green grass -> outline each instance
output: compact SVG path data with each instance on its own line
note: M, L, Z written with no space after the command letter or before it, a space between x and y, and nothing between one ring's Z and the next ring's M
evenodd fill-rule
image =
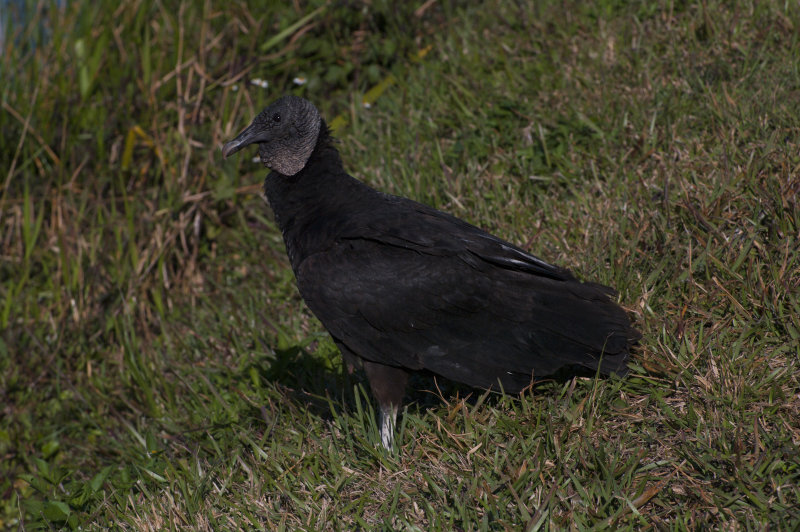
M0 76L0 528L261 529L557 530L562 529L795 529L800 520L800 12L784 2L542 2L522 7L511 1L325 4L266 8L258 2L102 2L28 3L29 23L6 26ZM424 377L411 381L395 454L379 448L373 405L359 374L348 376L330 339L299 298L278 231L257 192L266 171L246 155L223 162L219 148L269 102L288 91L313 99L329 120L341 115L340 150L350 173L380 189L418 199L480 225L585 278L613 285L644 335L627 379L552 381L521 397L487 394ZM394 81L367 110L360 104L365 94L391 75ZM270 81L267 90L250 83L254 77Z

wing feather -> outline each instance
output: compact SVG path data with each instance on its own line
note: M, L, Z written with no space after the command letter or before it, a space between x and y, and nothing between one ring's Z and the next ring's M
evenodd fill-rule
M534 266L521 268L517 260L520 252L489 241L490 250L509 250L509 260L487 259L469 249L448 248L435 241L423 242L391 237L380 239L373 236L366 238L345 237L328 249L308 257L297 270L298 284L309 306L339 343L359 356L378 363L415 369L426 368L452 379L482 387L491 387L501 383L507 391L519 390L529 383L532 375L545 375L571 364L597 368L601 354L612 360L610 370L620 372L627 354L627 317L602 291L573 279L557 269L540 274L538 261L528 261Z

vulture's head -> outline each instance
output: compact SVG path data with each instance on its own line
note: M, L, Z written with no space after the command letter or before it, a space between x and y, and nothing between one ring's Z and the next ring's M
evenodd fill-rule
M252 123L235 138L223 146L222 153L225 158L251 144L258 144L260 159L265 166L283 175L293 176L303 169L315 147L320 131L322 119L316 107L308 101L297 96L287 95L275 101L256 116Z

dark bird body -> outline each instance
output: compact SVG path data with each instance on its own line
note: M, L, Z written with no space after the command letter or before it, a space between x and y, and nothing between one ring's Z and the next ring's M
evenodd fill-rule
M408 372L424 369L468 385L517 393L539 378L569 367L586 368L606 374L626 374L629 345L639 337L623 309L611 300L614 290L598 284L578 282L570 272L547 263L513 245L459 219L420 203L376 191L347 174L323 120L311 103L296 97L283 97L264 110L246 130L222 149L225 156L256 142L263 162L273 168L263 187L282 233L301 295L335 340L349 366L363 365L382 414L381 434L384 446L391 447L394 420L405 389ZM286 144L304 144L301 155L291 154L289 166L278 161Z

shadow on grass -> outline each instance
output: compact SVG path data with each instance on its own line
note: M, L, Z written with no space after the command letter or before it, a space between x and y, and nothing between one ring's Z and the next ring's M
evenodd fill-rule
M357 413L363 408L362 397L367 397L374 408L374 399L369 392L369 385L363 370L357 369L351 374L346 371L338 352L331 353L333 361L311 353L307 348L297 345L274 351L274 358L257 369L262 378L276 386L286 398L312 415L326 422L333 422L339 416ZM455 401L463 401L472 407L480 403L495 408L506 398L520 399L520 394L504 394L499 390L493 390L489 394L485 389L477 388L448 379L427 370L411 372L401 411L406 408L421 416ZM576 366L565 368L553 375L538 379L523 393L544 394L553 393L574 379L582 377L608 379L595 371Z

